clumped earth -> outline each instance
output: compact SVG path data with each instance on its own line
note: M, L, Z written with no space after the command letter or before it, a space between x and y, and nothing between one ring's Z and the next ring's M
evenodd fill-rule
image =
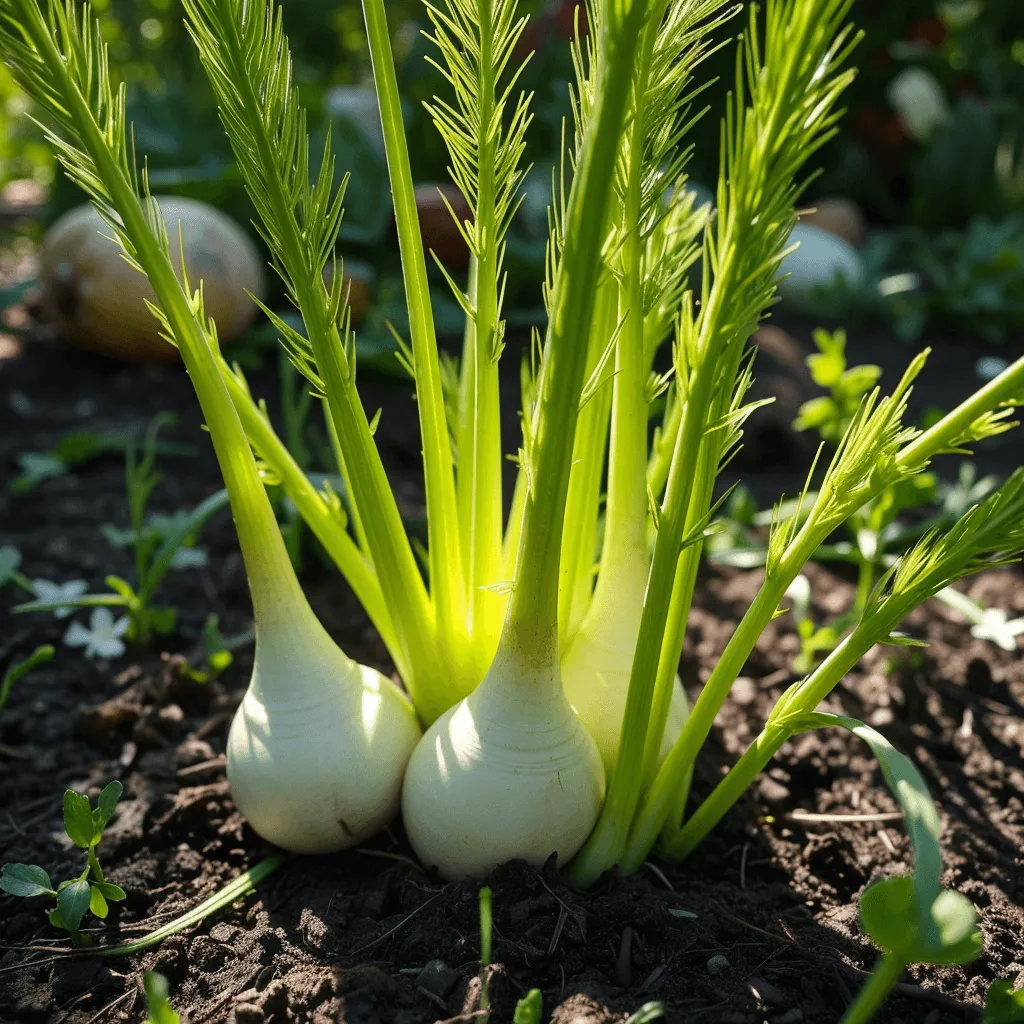
M909 848L878 768L860 741L839 732L803 735L786 746L766 775L689 862L679 866L656 860L633 878L607 878L588 893L573 892L554 874L511 864L494 875L493 1021L509 1022L516 999L537 986L556 1024L618 1022L649 1000L663 1001L668 1022L827 1024L837 1021L877 955L857 927L857 899L870 880L908 869ZM269 852L231 803L222 756L230 718L247 682L251 651L243 649L220 680L200 686L182 675L182 659L195 658L206 614L215 611L226 636L249 628L249 602L229 516L222 512L203 533L209 567L170 574L157 600L181 609L179 632L110 664L60 647L66 620L5 614L17 595L1 594L0 666L48 641L58 646L58 658L18 685L0 721L0 860L38 863L59 879L79 870L80 855L62 836L59 794L67 786L95 794L110 779L122 779L126 794L99 850L109 878L129 893L93 934L103 944L132 940L195 905ZM250 894L197 928L131 960L68 959L45 949L66 942L45 920L44 902L0 897L0 1022L82 1024L144 1020L141 971L156 968L168 978L174 1005L192 1024L393 1023L473 1020L480 972L476 884L442 884L419 869L397 824L368 847L333 857L293 858ZM954 613L933 602L909 622L911 632L932 642L916 667L879 648L838 688L831 705L875 725L915 759L942 807L946 883L975 902L985 936L985 954L966 968L912 968L878 1020L892 1024L949 1024L978 1020L985 990L994 978L1024 980L1024 668L1021 657L974 638ZM41 334L0 362L0 473L13 474L19 452L46 450L70 430L140 429L160 409L182 414L168 438L196 446L194 458L161 458L165 479L153 496L154 511L190 508L220 486L189 383L180 369L125 366L75 352ZM25 496L0 495L0 536L23 551L25 575L60 581L83 577L96 589L109 571L130 574L129 558L100 537L101 523L125 524L122 459L116 453L91 462ZM785 685L798 643L788 616L773 622L745 669L698 764L694 793L704 795L759 727ZM798 487L802 445L784 429L806 385L799 371L808 325L796 325L799 344L769 346L761 375L789 399L752 426L744 475L763 502ZM759 573L712 569L702 573L682 667L688 690L695 694L759 584ZM367 378L367 403L386 409L377 440L411 519L420 513L414 409L407 384ZM386 653L338 573L308 557L303 580L324 623L353 656L389 671ZM950 406L972 386L974 353L962 343L941 345L917 399ZM1005 568L972 582L969 593L1018 616L1024 614L1024 576ZM889 385L909 353L887 337L853 340L851 355L884 364ZM811 567L819 616L840 611L853 592L850 581ZM1009 469L1016 438L989 450L983 469ZM253 374L254 392L277 394L272 375ZM868 816L856 824L833 819L844 813Z

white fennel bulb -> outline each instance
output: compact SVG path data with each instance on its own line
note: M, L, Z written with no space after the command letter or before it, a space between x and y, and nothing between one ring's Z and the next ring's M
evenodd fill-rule
M401 809L408 837L421 862L448 879L483 877L508 860L521 859L540 867L554 853L562 866L581 848L598 818L604 794L604 774L596 745L563 695L557 668L534 668L501 650L479 687L435 722L427 731L408 762Z
M562 663L562 675L566 696L597 745L606 773L610 775L616 764L634 654L639 628L639 615L642 605L623 609L621 621L605 624L595 623L577 633ZM665 758L681 732L689 714L689 706L680 678L676 674L658 758L659 763Z
M228 777L234 801L259 835L285 849L302 853L324 853L351 847L369 838L397 814L404 770L421 732L412 705L393 683L376 670L352 661L338 647L313 617L297 630L295 626L259 639L251 683L233 721L228 740Z

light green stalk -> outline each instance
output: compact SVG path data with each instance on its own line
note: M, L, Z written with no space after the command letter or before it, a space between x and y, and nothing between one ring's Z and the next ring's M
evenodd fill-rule
M295 461L261 410L252 399L244 384L229 367L222 356L217 360L222 377L248 439L258 455L271 469L311 530L340 570L374 625L395 662L400 675L405 677L407 669L402 660L403 656L381 588L372 564L359 549L341 522Z
M363 0L363 10L384 134L410 322L410 332L424 462L431 588L437 621L437 637L447 663L444 667L455 676L457 693L447 695L449 705L472 686L471 669L466 664L468 620L461 551L459 541L460 521L451 451L445 413L437 345L410 162L384 0Z
M529 98L521 94L508 118L506 107L522 66L502 81L526 21L517 17L514 0L444 0L443 6L427 6L440 59L433 62L452 86L453 100L435 99L426 106L449 151L451 176L471 207L472 221L456 223L472 254L467 293L447 277L467 317L459 390L459 414L456 435L458 466L456 484L470 636L478 678L493 659L506 600L494 587L501 580L502 516L501 430L498 362L505 341L501 304L504 235L516 203L515 195L523 174L519 166L529 119Z
M792 4L770 3L767 14L766 58L762 64L755 24L751 22L723 134L723 159L718 191L718 219L706 237L704 294L697 322L684 311L677 351L677 382L685 402L671 462L630 683L618 763L629 767L614 774L598 826L570 870L575 882L586 885L622 859L643 787L643 766L651 706L679 557L698 475L701 441L709 429L724 429L709 417L718 388L733 392L744 344L773 295L775 269L794 216L795 174L803 160L831 134L835 121L834 104L851 74L835 71L847 54L849 29L840 29L851 0L800 0ZM676 760L673 781L684 779L690 767ZM744 110L743 72L753 101L749 110ZM667 761L658 777L666 775Z
M252 595L258 637L301 621L303 609L312 616L297 580L247 440L221 376L212 345L216 343L204 319L201 300L192 299L178 280L170 260L160 212L153 200L140 198L129 164L125 132L123 91L115 98L110 86L105 48L92 15L83 11L80 24L74 10L50 3L51 26L47 24L35 0L5 0L0 9L0 38L16 65L22 85L51 113L72 139L49 136L72 177L87 188L133 260L147 276L160 303L158 313L178 346L202 407L230 500Z
M879 961L866 984L861 990L842 1018L841 1024L867 1024L874 1019L877 1012L908 965L899 955L893 952L886 952Z
M915 360L893 397L877 407L873 418L864 414L851 428L830 470L831 486L823 488L806 521L779 556L712 671L675 746L666 759L637 814L622 865L624 870L638 870L667 819L679 785L709 734L715 718L765 627L774 618L790 585L826 538L851 514L897 480L923 470L936 455L962 448L964 443L1008 429L1007 409L994 413L1001 404L1024 396L1024 359L1020 360L924 433L905 444L893 455L886 455L887 445L908 438L900 425L910 384L921 364ZM848 446L860 423L864 435L863 450ZM844 452L852 452L860 468L844 472ZM860 475L860 483L849 479Z
M564 513L572 460L572 446L566 442L575 435L587 356L590 321L594 308L618 147L629 101L631 74L648 5L640 0L608 0L598 51L599 78L596 101L578 161L565 224L565 236L549 321L537 413L533 427L529 493L527 497L513 592L501 641L529 665L542 670L558 664L558 607L559 567Z

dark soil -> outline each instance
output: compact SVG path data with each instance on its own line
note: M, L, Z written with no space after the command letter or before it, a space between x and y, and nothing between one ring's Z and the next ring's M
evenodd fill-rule
M857 927L857 897L871 880L907 869L909 851L898 820L805 822L798 813L883 815L895 806L867 749L845 733L806 734L785 747L771 769L689 862L679 866L657 860L632 878L606 878L589 893L574 892L554 876L511 864L494 875L495 945L491 987L495 1022L508 1022L517 997L539 986L552 1021L590 1023L621 1020L649 1000L663 1001L667 1020L744 1024L830 1024L837 1021L877 956ZM92 933L104 945L133 939L195 905L269 852L230 802L222 756L230 717L245 688L251 652L244 648L221 680L201 686L182 677L182 658L194 658L206 614L216 611L227 636L249 627L249 603L229 517L223 512L203 532L209 568L171 573L158 598L181 609L178 633L112 663L90 661L60 645L67 621L5 613L19 595L1 594L0 667L47 641L58 646L58 658L18 685L0 719L0 861L39 863L57 880L80 871L80 855L61 834L60 793L66 786L95 793L110 779L122 779L126 795L99 851L109 877L129 894ZM194 1024L329 1021L394 1024L473 1019L480 967L476 884L441 884L418 869L398 826L365 849L324 858L292 858L254 892L196 928L139 957L118 960L70 959L30 948L65 944L45 920L44 902L0 897L0 1021L75 1024L144 1020L141 971L152 967L168 977L174 1005ZM932 602L908 626L932 644L916 669L878 649L839 688L831 705L876 725L915 759L942 805L946 882L977 906L986 941L983 957L966 968L913 968L878 1020L922 1024L977 1021L986 988L995 978L1024 979L1024 668L1020 656L974 638L955 614ZM194 458L161 458L165 479L153 496L154 510L189 508L219 487L218 473L181 369L125 366L78 353L42 336L0 358L0 474L13 473L18 452L46 450L71 429L140 428L160 409L182 415L167 439L195 445ZM126 525L122 458L109 454L18 498L0 493L0 538L22 550L26 575L60 581L81 577L97 589L108 572L130 574L129 558L100 537L101 523ZM789 676L797 638L786 617L772 624L746 668L698 765L695 793L703 796L758 728ZM803 394L798 354L774 351L761 376L785 392L788 401L753 425L743 474L764 502L798 487L803 448L785 427ZM759 573L710 569L702 575L682 669L690 692L698 690L759 583ZM409 516L419 513L418 445L408 385L367 378L367 404L386 408L378 439ZM309 556L303 580L324 623L353 656L389 670L386 654L342 579ZM950 406L973 386L976 351L962 342L939 345L918 400ZM1006 568L973 581L969 592L1017 615L1024 614L1022 575ZM888 337L863 337L851 342L855 359L883 363L888 385L910 353ZM811 568L822 615L840 610L852 592L848 581ZM1009 469L1020 440L989 446L982 469ZM267 372L253 375L254 392L275 395L277 386Z

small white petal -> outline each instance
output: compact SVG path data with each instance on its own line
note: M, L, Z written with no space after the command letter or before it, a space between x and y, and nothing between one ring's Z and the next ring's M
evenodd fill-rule
M89 645L92 641L94 634L80 623L76 621L71 623L63 637L63 641L66 646L73 647L81 647Z
M103 633L107 633L111 630L114 621L112 612L107 606L101 606L94 609L91 616L90 625L91 631L96 634Z
M115 639L123 637L130 625L130 620L128 616L123 616L112 624L109 634L110 638ZM122 649L123 652L123 644Z
M96 638L91 648L94 653L100 657L110 659L117 658L124 654L126 649L124 643L115 637L104 637Z

